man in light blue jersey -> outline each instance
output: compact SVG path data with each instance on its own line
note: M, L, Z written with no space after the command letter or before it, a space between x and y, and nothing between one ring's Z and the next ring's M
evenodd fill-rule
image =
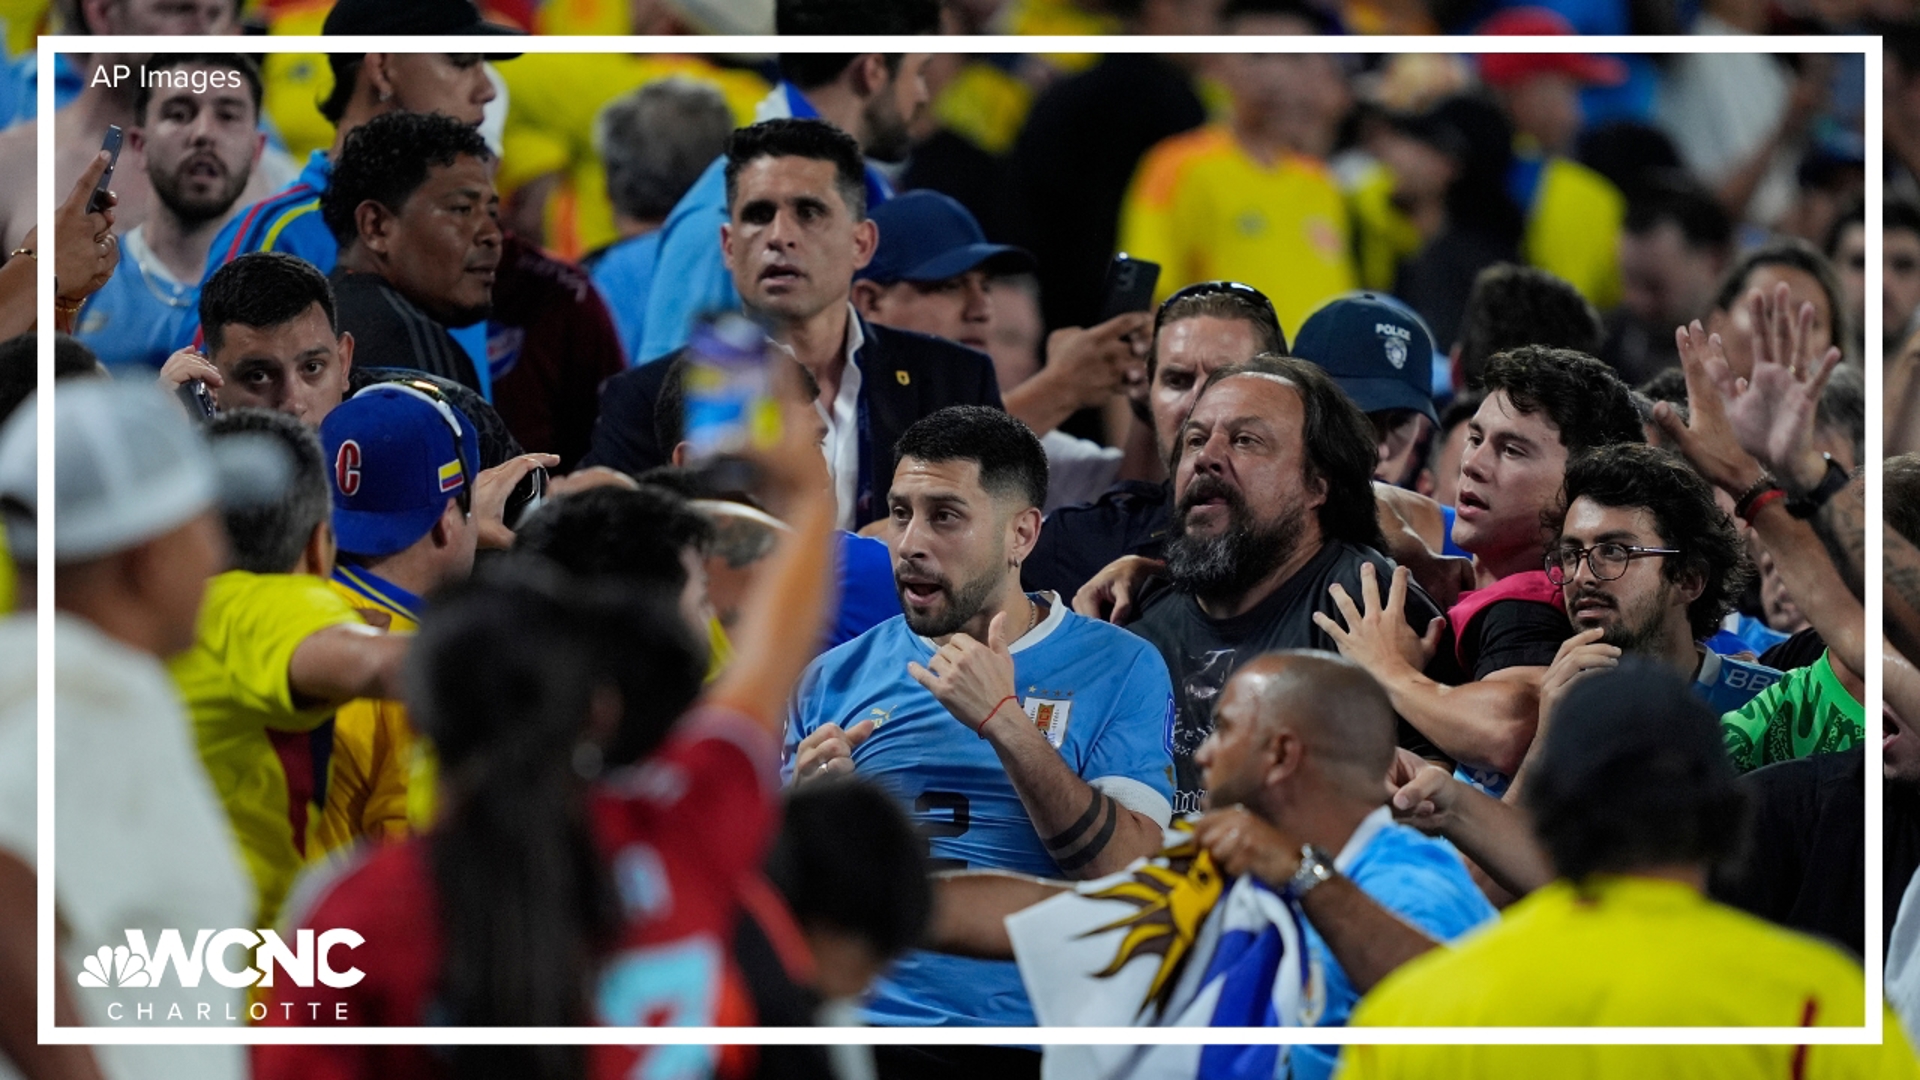
M235 211L266 143L258 124L262 86L255 62L239 54L181 54L156 55L143 67L153 85L143 84L135 95L134 126L126 135L131 149L141 153L156 200L145 220L122 236L122 258L108 282L82 308L74 334L113 370L150 377L186 338L195 322L202 269L215 236Z
M787 731L786 773L797 780L855 770L887 787L913 811L939 868L993 868L1049 877L1098 878L1158 849L1171 814L1171 687L1166 667L1154 647L1116 627L1073 614L1057 594L1022 592L1017 569L1037 539L1046 487L1045 453L1028 428L997 409L955 405L909 427L896 446L888 533L903 613L820 657L802 682ZM877 984L868 1019L882 1025L1031 1025L1033 1015L1014 964L915 952ZM1038 1056L1010 1050L1009 1071L1032 1071Z
M1540 704L1541 729L1570 686L1593 673L1616 667L1622 654L1639 654L1659 661L1686 678L1717 715L1736 711L1782 677L1778 670L1712 652L1697 643L1711 636L1753 573L1745 545L1730 516L1716 504L1711 486L1674 453L1642 444L1619 444L1594 449L1570 459L1565 473L1565 514L1546 556L1546 574L1559 588L1575 634L1563 645L1543 680ZM1518 775L1503 797L1511 803L1520 785Z

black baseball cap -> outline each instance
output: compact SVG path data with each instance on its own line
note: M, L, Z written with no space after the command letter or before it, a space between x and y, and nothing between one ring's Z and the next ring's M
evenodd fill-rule
M521 31L485 20L472 0L338 0L325 19L322 32L326 35L356 35L373 36L396 35L501 35L524 36ZM511 59L521 54L488 54L488 60Z

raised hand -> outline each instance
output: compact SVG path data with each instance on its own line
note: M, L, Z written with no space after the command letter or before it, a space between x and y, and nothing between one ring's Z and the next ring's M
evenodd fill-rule
M1402 663L1416 671L1423 669L1435 653L1446 621L1441 616L1431 620L1424 634L1418 636L1406 622L1405 607L1409 574L1407 567L1396 567L1385 603L1381 601L1374 566L1369 563L1361 566L1362 609L1357 607L1342 585L1336 582L1328 590L1346 622L1345 628L1323 612L1314 612L1314 622L1333 639L1340 653L1371 672Z
M1396 820L1430 835L1443 835L1452 821L1455 786L1461 784L1447 770L1424 759L1406 748L1396 748L1395 757L1386 777L1386 786L1390 808Z
M1794 311L1787 284L1779 283L1771 294L1757 288L1746 297L1754 327L1751 377L1721 386L1727 420L1739 444L1791 490L1804 491L1817 486L1825 475L1825 459L1811 447L1816 415L1825 384L1842 357L1839 347L1830 347L1816 357L1810 336L1815 307L1807 301Z
M1298 868L1302 844L1239 805L1208 813L1194 824L1194 841L1209 853L1225 875L1235 877L1250 873L1274 889L1285 888Z
M1676 339L1688 392L1688 416L1684 421L1674 407L1665 401L1655 404L1654 417L1661 430L1702 475L1737 499L1762 477L1763 470L1759 462L1741 446L1726 415L1726 401L1733 395L1736 381L1725 356L1724 345L1719 335L1708 335L1698 320L1676 330Z
M990 622L985 644L964 633L955 633L924 667L917 662L908 663L908 674L930 692L958 720L976 734L997 711L1004 716L1008 710L1019 711L1018 701L1007 701L1015 695L1014 664L1003 629L1007 614L1001 611Z

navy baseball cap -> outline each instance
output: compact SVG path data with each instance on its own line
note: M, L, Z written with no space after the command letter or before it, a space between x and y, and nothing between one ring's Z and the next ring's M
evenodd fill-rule
M900 281L939 282L983 267L994 273L1030 272L1037 266L1034 257L1022 248L988 243L975 217L959 201L936 191L918 189L901 194L874 208L869 215L879 227L879 244L869 264L855 275L856 280L870 280L884 285Z
M1363 291L1340 297L1317 309L1300 328L1294 340L1292 354L1321 366L1364 413L1403 408L1416 410L1439 424L1430 391L1433 375L1432 334L1418 314L1391 296Z
M436 395L407 383L379 383L367 387L328 413L319 430L331 477L333 527L341 551L377 558L404 550L429 532L444 512L447 501L469 490L479 458L477 430L459 410Z

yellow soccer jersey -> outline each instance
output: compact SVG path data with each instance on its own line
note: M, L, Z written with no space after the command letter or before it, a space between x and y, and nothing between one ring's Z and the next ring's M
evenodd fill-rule
M319 815L312 801L323 780L332 737L327 724L335 708L295 702L288 673L294 651L310 635L333 626L363 624L351 606L321 577L286 574L258 575L234 569L209 579L194 646L168 665L192 718L198 751L225 808L255 885L259 927L271 927L302 862Z
M15 566L8 549L4 528L0 528L0 618L13 611L15 604Z
M1859 1026L1864 1022L1865 978L1859 965L1832 947L1714 902L1683 884L1646 878L1600 878L1583 891L1559 881L1513 905L1500 923L1402 967L1367 995L1353 1014L1353 1026ZM1641 1080L1653 1077L1920 1077L1920 1071L1889 1014L1884 1047L1757 1047L1352 1046L1343 1050L1342 1080L1440 1076L1522 1076Z
M1333 179L1318 161L1289 155L1266 167L1250 158L1224 126L1210 126L1161 141L1143 159L1122 208L1120 250L1162 265L1156 300L1197 281L1228 277L1252 285L1270 297L1289 341L1308 315L1326 301L1359 287L1350 254L1350 228L1346 205Z
M1624 222L1625 200L1616 187L1597 172L1569 159L1553 158L1545 163L1536 195L1529 210L1521 251L1527 263L1566 279L1599 310L1608 311L1619 304L1622 290L1618 260L1618 245Z
M364 837L379 842L403 838L410 833L407 810L408 788L415 743L413 730L402 702L380 699L356 699L340 707L335 716L324 808L308 858L315 861ZM393 634L412 634L418 629L407 599L386 595L383 582L354 567L341 566L331 586L369 622Z

